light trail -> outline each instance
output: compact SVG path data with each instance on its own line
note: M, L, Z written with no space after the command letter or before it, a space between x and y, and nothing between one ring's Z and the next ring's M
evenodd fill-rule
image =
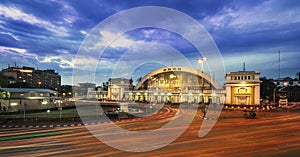
M232 118L222 119L218 121L210 133L206 136L202 138L198 138L198 133L202 120L195 117L193 122L189 128L176 140L167 146L163 148L149 152L139 153L133 153L120 151L110 147L97 140L91 133L83 126L48 128L6 128L0 129L0 156L200 156L272 156L276 155L285 156L293 153L300 154L300 117L299 113L293 112L269 112L265 117L256 119ZM191 114L187 109L178 114L177 111L170 110L168 114L160 113L146 117L141 117L136 120L124 120L115 123L119 126L136 131L145 131L155 129L171 120L175 115L183 119L185 114ZM128 146L132 139L128 138ZM119 133L110 133L114 135ZM222 114L230 114L225 112ZM114 142L118 142L117 138ZM94 124L96 129L97 124ZM170 129L177 129L175 128L167 128Z

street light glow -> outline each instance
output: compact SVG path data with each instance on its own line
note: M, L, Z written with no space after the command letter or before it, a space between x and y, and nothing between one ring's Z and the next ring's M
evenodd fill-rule
M201 58L197 59L198 63L202 63L207 61L209 60L205 57L203 58Z
M204 62L207 62L209 60L205 57L197 59L198 63L202 64L201 65L201 69L203 73L204 70Z

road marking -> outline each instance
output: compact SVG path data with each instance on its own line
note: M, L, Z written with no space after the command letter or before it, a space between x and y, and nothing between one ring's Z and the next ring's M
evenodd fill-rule
M41 137L50 136L64 134L72 132L73 131L58 131L54 132L49 132L43 133L27 134L14 136L0 137L0 141L14 140L19 139L24 139L37 137Z

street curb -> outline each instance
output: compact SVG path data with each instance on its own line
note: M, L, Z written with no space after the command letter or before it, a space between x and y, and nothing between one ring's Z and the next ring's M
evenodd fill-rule
M62 127L69 127L84 126L84 124L79 123L75 123L73 124L50 124L44 125L46 124L34 125L0 125L0 128L47 128Z
M64 127L74 127L90 125L95 125L108 123L110 122L93 122L89 123L78 123L62 124L46 124L30 125L0 125L0 128L47 128ZM117 120L119 121L113 121L116 122L122 122L122 120Z
M35 124L27 125L0 125L0 128L46 128L63 127L75 127L80 126L93 125L97 125L102 124L109 123L109 121L105 121L103 122L99 122L83 123L79 123L61 124L41 124L33 125ZM113 121L111 122L118 123L127 121L129 122L133 122L142 120L143 118L135 118L131 119L126 119ZM168 116L163 116L161 117L157 117L160 119L168 118ZM149 118L144 118L144 119L148 119Z

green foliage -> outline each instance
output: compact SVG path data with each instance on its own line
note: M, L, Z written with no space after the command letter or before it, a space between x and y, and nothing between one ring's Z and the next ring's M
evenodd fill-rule
M262 81L260 85L260 95L262 99L267 99L271 101L273 100L274 89L275 90L276 90L276 86L271 79L267 79L264 77L259 79Z
M5 88L8 86L8 77L4 75L3 76L0 72L0 87Z

